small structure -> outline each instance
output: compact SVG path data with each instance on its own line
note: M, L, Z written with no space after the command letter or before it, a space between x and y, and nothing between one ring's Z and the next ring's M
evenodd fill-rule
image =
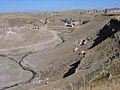
M112 80L112 74L110 72L109 77L109 78L107 79Z
M34 84L39 84L44 80L37 80L32 83Z
M33 27L33 25L31 24L26 24L26 26L25 24L26 28L32 29Z
M83 57L84 57L86 53L85 51L82 51L78 54Z
M34 26L33 29L35 30L39 30L39 26Z
M79 45L82 46L82 45L86 45L89 39L86 37L85 37L80 41Z
M49 78L46 78L46 84L49 84Z
M78 47L74 47L76 48L72 51L76 52L78 49Z
M86 54L85 51L81 51L81 54L84 55Z
M45 19L40 19L40 20L44 26L45 25L48 23L48 18L43 18Z
M65 25L66 26L70 27L74 27L76 25L74 23L66 22Z
M6 33L9 34L18 34L14 32L13 32L10 30Z
M71 19L73 18L69 19L60 20L65 23L65 26L69 27L73 27L80 22L74 22L76 21Z
M113 77L111 73L107 73L107 75L106 75L108 79L108 80L112 80Z

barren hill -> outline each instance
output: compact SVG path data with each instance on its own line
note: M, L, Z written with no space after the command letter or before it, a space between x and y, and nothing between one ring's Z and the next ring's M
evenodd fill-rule
M86 85L90 84L95 81L100 81L96 77L100 76L103 71L107 70L107 73L104 73L109 76L105 78L109 79L110 74L111 75L118 78L119 81L120 70L119 72L120 67L119 63L115 64L116 72L109 72L109 67L115 63L113 62L119 62L120 58L120 12L109 12L105 15L104 12L94 12L96 11L82 12L78 11L72 12L68 12L34 13L7 13L9 14L1 13L0 16L0 68L1 66L0 75L0 89L3 90L7 89L8 90L74 90L72 89L79 90L82 85Z

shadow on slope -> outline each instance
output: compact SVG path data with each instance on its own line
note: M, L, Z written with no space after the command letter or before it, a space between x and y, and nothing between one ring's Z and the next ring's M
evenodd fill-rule
M119 21L115 19L111 19L109 23L104 26L102 30L100 30L99 34L96 36L98 36L94 41L94 42L90 48L90 49L94 47L109 37L110 37L116 33L116 32L120 30L120 21Z
M68 71L68 72L64 74L63 78L65 78L75 73L76 69L80 63L80 60L74 63L75 64L70 65L71 67Z
M119 16L120 14L102 14L102 16Z

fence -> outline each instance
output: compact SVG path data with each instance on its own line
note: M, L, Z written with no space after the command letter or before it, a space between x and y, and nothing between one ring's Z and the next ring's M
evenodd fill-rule
M74 85L80 87L80 86L85 86L86 84L89 84L94 81L94 80L99 77L99 75L100 75L107 70L106 69L108 69L114 63L114 61L119 60L120 59L120 52L118 52L101 64L101 65L100 64L98 64L99 66L97 69L93 68L92 72L88 73L86 75L83 75L83 76L78 78L77 82L73 82L72 85L71 85L71 83L70 83L70 86L72 86L72 89ZM72 86L73 85L73 86ZM72 90L73 90L73 89Z

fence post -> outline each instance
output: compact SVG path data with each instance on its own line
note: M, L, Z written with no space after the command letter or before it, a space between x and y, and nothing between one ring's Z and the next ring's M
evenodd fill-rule
M70 82L71 90L74 90L72 82L71 84Z
M83 75L84 86L85 86L86 80L85 81L85 76Z
M109 59L109 66L111 63L111 59L109 57L108 61Z
M120 52L117 52L116 55L117 58L120 58Z
M104 63L102 63L102 70L104 70Z
M96 71L93 67L94 76L95 78L96 72Z

